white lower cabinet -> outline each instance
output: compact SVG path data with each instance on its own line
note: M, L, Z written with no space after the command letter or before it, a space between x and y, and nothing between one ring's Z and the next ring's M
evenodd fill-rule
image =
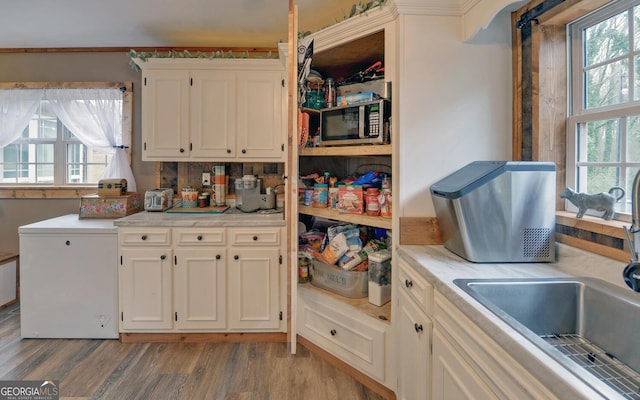
M394 311L394 329L396 333L397 371L397 398L404 400L484 400L492 399L549 400L558 398L455 305L437 290L410 264L402 259L394 264L397 290L394 294L397 307Z
M396 330L397 340L400 344L398 358L398 388L397 399L402 400L426 400L430 398L431 380L431 347L432 323L425 313L419 309L407 293L401 290L398 297L398 306L394 314L394 321L397 321Z
M229 328L235 330L264 329L276 329L280 324L280 314L279 271L279 261L280 253L278 249L266 248L251 249L236 247L232 247L229 252L233 255L229 263Z
M225 247L215 249L200 249L180 248L176 249L174 257L176 261L173 277L174 287L174 320L176 328L182 330L196 329L207 330L217 330L226 328L226 288Z
M269 238L262 241L258 240L250 247L227 246L227 234L234 241L236 230L223 228L124 228L119 228L120 252L119 282L120 286L120 327L122 332L147 332L170 331L190 332L241 331L286 331L281 304L284 297L281 268L281 228L265 228L257 233L255 227L250 237Z
M427 400L431 398L431 360L432 332L433 326L431 318L433 311L433 287L424 279L412 270L406 262L401 260L393 265L398 268L395 273L398 289L396 293L396 307L394 311L394 326L396 335L397 361L397 399L402 400Z
M172 249L167 247L158 248L121 248L120 253L119 283L120 323L122 329L129 330L149 329L154 330L160 329L167 330L173 328L172 319Z
M371 377L388 386L386 364L390 326L365 315L359 314L348 305L312 289L298 287L298 333L323 349Z
M548 389L483 330L466 316L463 312L437 291L434 296L435 300L434 319L435 328L433 348L433 400L468 399L497 399L548 400L559 398Z
M435 328L433 336L433 377L432 375L433 387L432 400L458 400L473 399L482 400L497 399L497 397L447 340L439 330Z

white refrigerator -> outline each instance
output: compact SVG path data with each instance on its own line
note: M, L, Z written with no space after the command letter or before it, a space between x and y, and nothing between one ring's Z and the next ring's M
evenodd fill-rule
M110 219L79 219L78 214L70 214L19 227L20 249L20 297L21 337L26 338L118 338L117 252L117 228Z

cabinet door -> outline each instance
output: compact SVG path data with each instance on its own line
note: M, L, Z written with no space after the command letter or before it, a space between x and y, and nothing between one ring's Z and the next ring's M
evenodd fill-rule
M283 73L278 71L244 71L238 73L238 150L237 157L243 159L276 159L285 157L284 147L283 105L285 93Z
M121 248L121 265L119 269L119 285L121 320L122 328L126 330L147 329L172 329L172 323L172 261L172 252L170 248Z
M175 264L174 271L174 317L177 329L222 329L226 327L225 297L226 293L225 248L221 247L213 250L209 250L189 248L176 249L174 259Z
M431 354L430 350L432 330L432 323L402 289L398 297L398 308L393 318L397 318L396 331L398 335L397 341L399 348L398 367L398 400L426 400L430 399L431 365Z
M232 71L216 70L199 70L191 72L192 81L191 94L191 141L192 145L191 158L214 158L218 159L231 158L236 156L235 136L236 132L236 73Z
M238 247L232 247L229 254L230 258L228 265L229 282L228 286L229 318L229 328L234 330L253 329L259 330L263 329L270 330L278 329L280 325L280 318L279 259L280 253L279 248L273 248L267 247L250 249Z
M156 161L160 160L171 161L189 157L189 72L184 70L148 70L143 77L142 100L142 134L143 148L142 157L143 161Z
M498 398L474 371L454 348L437 328L434 330L433 347L433 383L432 400L475 400L496 399Z

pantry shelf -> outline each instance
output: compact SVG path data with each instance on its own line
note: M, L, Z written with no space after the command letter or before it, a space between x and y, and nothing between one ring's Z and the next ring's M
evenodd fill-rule
M299 156L364 156L387 155L392 155L392 145L360 145L358 146L346 146L324 147L303 148L299 150Z
M392 229L392 222L391 218L386 218L374 216L341 213L335 210L328 208L321 208L299 205L299 213L309 215L347 222L374 227L386 229Z

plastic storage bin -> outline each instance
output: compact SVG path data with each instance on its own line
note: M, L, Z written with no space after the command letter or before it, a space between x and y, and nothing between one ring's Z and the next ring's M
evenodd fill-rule
M368 272L346 271L333 267L318 260L314 259L311 264L310 272L312 285L319 287L340 295L350 298L364 298L368 296Z
M369 255L368 288L368 292L369 302L377 306L382 306L391 300L391 252L387 250L382 250Z

